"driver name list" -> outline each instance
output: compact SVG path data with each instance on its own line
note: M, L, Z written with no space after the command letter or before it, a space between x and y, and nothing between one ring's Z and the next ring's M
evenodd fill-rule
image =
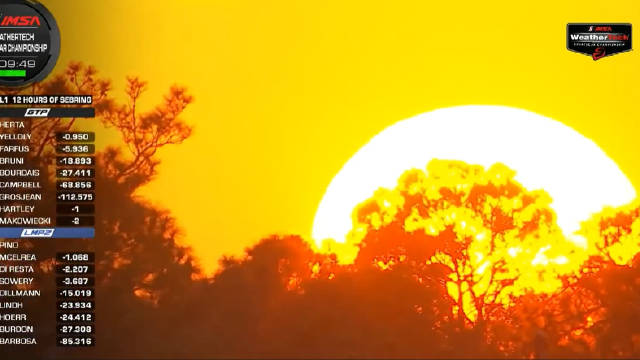
M34 231L41 226L51 226L52 217L38 215L43 197L39 169L31 167L27 161L31 146L31 134L25 120L4 120L0 121L0 163L2 167L0 171L0 227L21 227L26 226L33 229L21 228L19 236L23 232ZM39 298L42 294L35 281L35 273L38 259L36 253L22 241L18 239L10 239L4 234L0 244L0 345L34 345L38 342L36 325L29 318L28 304L36 305L29 299Z
M35 157L42 145L41 136L33 129L52 120L46 117L35 119L26 114L23 118L0 118L0 345L24 346L35 345L43 341L40 334L54 332L59 336L57 345L68 346L78 343L78 338L84 343L93 344L93 325L85 320L93 318L93 262L90 253L74 254L75 249L65 249L64 239L90 239L94 237L93 202L95 133L74 131L54 132L56 142L52 149L52 163L43 163ZM1 95L2 100L9 98L17 104L38 102L60 104L74 100L91 102L91 96L48 95L44 96ZM41 262L54 258L57 302L53 304L42 304L44 288L51 289L50 284L41 284L43 278L39 275ZM59 318L55 329L43 329L30 316L36 309L49 306L57 308ZM42 250L45 244L55 242L56 250L68 250L68 253L50 254ZM49 169L52 164L55 168L55 182L51 183ZM75 323L78 313L84 317L82 327Z

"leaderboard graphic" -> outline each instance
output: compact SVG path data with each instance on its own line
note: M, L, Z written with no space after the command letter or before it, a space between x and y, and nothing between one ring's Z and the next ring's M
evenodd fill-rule
M640 146L640 57L634 43L640 19L640 1L620 0L613 7L596 0L584 0L578 4L558 2L394 1L90 0L0 0L0 360L263 359L640 359Z
M42 4L28 1L3 1L0 5L0 85L8 90L1 97L0 120L0 162L2 166L0 173L0 238L6 239L0 243L0 248L13 251L0 254L0 271L1 297L12 301L2 303L2 345L37 345L37 332L42 327L27 317L28 298L36 299L35 307L42 307L37 301L43 291L34 274L44 253L35 251L38 240L53 239L60 241L67 239L84 239L89 242L94 238L95 212L95 133L78 131L54 131L52 127L45 136L51 138L55 161L51 176L55 177L55 189L49 189L43 181L49 174L34 159L34 138L39 137L37 126L49 127L53 119L95 118L91 95L27 95L19 92L28 85L45 79L55 66L60 52L60 33L54 17ZM90 346L94 345L93 302L95 279L94 252L56 252L55 256L56 298L55 306L57 346ZM34 239L31 252L26 244L25 239Z

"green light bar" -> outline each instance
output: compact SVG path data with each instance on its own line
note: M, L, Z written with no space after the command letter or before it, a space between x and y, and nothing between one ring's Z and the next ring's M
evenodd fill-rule
M0 70L0 77L25 77L26 75L26 70Z

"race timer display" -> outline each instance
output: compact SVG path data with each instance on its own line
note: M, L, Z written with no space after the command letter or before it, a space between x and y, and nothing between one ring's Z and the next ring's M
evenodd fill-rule
M43 79L51 72L57 61L60 49L60 36L57 24L51 13L41 4L23 0L5 0L0 3L0 86L24 86Z

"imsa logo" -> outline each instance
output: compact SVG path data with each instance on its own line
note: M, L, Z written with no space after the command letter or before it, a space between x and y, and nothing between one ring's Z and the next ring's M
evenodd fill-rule
M40 26L40 18L37 16L3 16L0 25L3 26L33 26L35 25Z
M32 229L26 228L24 229L23 229L21 234L21 238L29 237L34 238L32 237L48 238L52 237L55 229Z
M47 117L51 109L52 108L27 108L25 112L25 117Z

